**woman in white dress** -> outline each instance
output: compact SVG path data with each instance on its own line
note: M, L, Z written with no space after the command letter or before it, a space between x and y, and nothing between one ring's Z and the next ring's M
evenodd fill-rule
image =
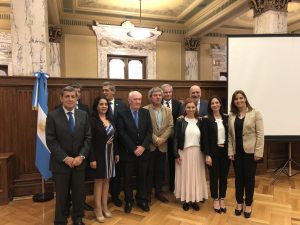
M175 172L175 197L180 199L183 204L182 207L186 212L190 206L195 210L199 212L200 208L198 202L208 198L207 186L205 172L205 165L204 156L201 150L201 136L202 124L201 120L198 116L197 107L195 101L191 98L185 99L185 108L184 117L178 118L175 125L174 144L174 153L176 161Z

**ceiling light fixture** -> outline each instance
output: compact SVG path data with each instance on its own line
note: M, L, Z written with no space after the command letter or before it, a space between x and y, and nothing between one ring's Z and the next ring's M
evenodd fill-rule
M154 36L155 35L151 32L150 32L148 28L138 27L134 27L133 30L130 31L126 34L130 37L137 39L144 39L149 38ZM140 4L140 27L141 25L141 4L142 0L139 0Z

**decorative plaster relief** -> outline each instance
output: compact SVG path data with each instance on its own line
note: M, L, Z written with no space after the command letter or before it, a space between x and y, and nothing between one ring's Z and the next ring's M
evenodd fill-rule
M100 24L96 22L96 26L93 26L93 30L95 31L97 37L98 59L98 77L103 78L108 78L107 55L126 55L139 56L146 57L146 69L147 67L146 76L149 79L156 79L156 44L157 38L161 35L161 31L158 31L157 28L147 30L151 32L153 36L142 40L132 38L127 34L134 29L142 30L146 28L138 28L128 21L125 21L121 26L105 25Z

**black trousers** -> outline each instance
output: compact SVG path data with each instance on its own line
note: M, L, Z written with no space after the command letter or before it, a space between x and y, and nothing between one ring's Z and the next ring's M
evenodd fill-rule
M256 171L257 163L254 159L254 154L250 154L246 153L242 150L237 149L237 152L234 159L233 163L234 167L235 175L236 200L238 204L243 204L244 200L244 195L245 197L245 205L247 206L251 206L253 199L255 183L255 175Z
M164 177L166 158L166 152L162 152L158 149L156 148L155 150L150 153L149 168L148 170L147 181L148 194L152 194L152 188L154 185L155 189L155 194L159 194L162 192L162 188Z
M174 192L175 174L175 162L173 146L173 140L174 139L170 138L168 140L168 159L169 177L168 176L169 182L169 190L170 192Z
M211 196L213 199L224 198L226 197L227 184L227 180L230 162L228 158L227 153L224 148L219 148L218 146L217 150L216 155L212 156L212 166L208 166L210 179L210 188Z
M115 165L115 177L111 178L110 181L110 190L111 198L114 199L118 198L121 190L121 180L120 182L122 167L122 162L120 161L116 164Z
M85 170L78 170L75 168L65 173L53 173L54 180L55 184L56 195L55 216L54 225L60 225L67 224L67 220L69 213L70 202L69 196L71 190L72 193L71 197L72 199L72 214L71 212L73 222L81 221L84 215L84 210L83 205L85 197L84 190Z
M138 157L134 156L130 156L130 160L123 161L124 169L124 184L125 202L128 203L132 203L133 201L133 197L132 178L133 174L136 174L136 195L135 197L137 202L147 202L147 184L146 186L147 179L146 179L149 161L149 157L142 156ZM142 155L150 153L145 151Z

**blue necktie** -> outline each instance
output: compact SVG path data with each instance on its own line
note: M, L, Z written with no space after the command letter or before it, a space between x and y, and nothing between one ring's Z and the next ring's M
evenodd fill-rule
M69 117L69 123L72 133L74 132L75 126L75 122L73 116L73 112L69 112L67 113Z
M134 116L134 121L137 129L138 127L138 111L135 111L133 112Z

